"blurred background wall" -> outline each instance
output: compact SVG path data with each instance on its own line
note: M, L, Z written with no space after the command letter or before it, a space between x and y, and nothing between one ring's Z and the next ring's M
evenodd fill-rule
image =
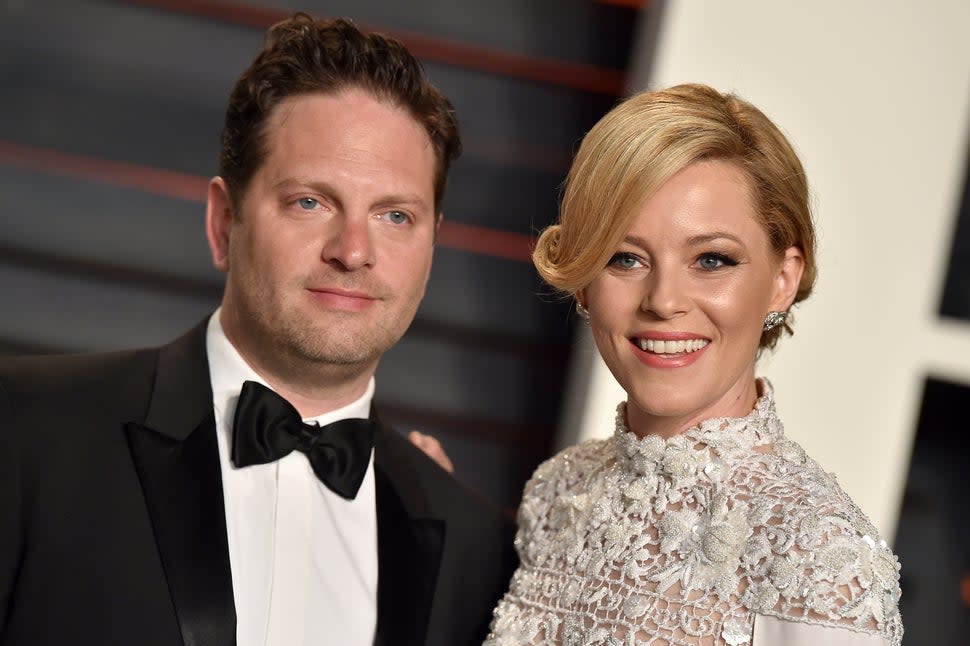
M378 374L377 406L400 429L419 428L441 438L463 481L512 511L531 469L562 445L612 432L612 410L621 395L569 308L542 288L527 258L534 234L555 217L559 187L579 139L620 97L639 89L695 80L736 92L760 106L791 138L810 175L820 236L820 279L815 294L797 310L796 334L763 362L762 372L773 381L786 430L831 471L871 516L902 557L906 645L963 644L970 624L970 531L963 507L967 492L966 408L970 400L970 216L966 192L970 5L962 0L784 3L767 0L490 0L191 1L187 0L0 0L0 354L104 350L165 342L205 316L218 304L223 277L210 267L202 226L205 182L215 172L222 113L231 83L258 50L265 27L297 10L346 18L403 39L457 107L466 150L453 169L428 295L405 339L383 359Z

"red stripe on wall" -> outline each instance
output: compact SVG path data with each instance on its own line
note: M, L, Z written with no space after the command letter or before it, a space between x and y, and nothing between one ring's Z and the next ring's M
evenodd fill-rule
M530 237L525 235L454 222L446 219L442 222L438 237L439 244L452 248L468 252L530 263L533 241Z
M205 202L208 179L199 176L62 152L38 147L0 141L0 163L48 174L53 174L124 187L158 195L194 202Z
M69 177L131 189L166 197L204 204L206 200L208 178L156 168L74 154L0 140L0 164L42 173ZM438 239L440 245L463 251L498 258L527 262L531 259L532 238L526 235L444 220L441 226Z
M360 25L363 29L379 32L402 41L414 55L422 59L488 73L589 92L614 96L623 94L626 87L626 74L620 70L579 63L567 62L515 54L410 32ZM290 16L291 12L239 3L214 0L126 0L127 4L155 8L250 27L265 28Z

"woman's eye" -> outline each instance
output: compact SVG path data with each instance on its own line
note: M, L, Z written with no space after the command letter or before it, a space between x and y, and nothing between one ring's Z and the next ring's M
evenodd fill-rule
M715 270L725 266L732 266L737 265L737 262L733 259L725 255L717 253L707 253L700 256L697 262L701 269L708 270Z
M306 210L311 210L315 208L319 204L317 200L313 198L307 197L303 197L296 200L299 207Z
M624 269L632 269L637 267L641 264L638 258L632 254L621 252L613 255L609 261L609 265Z
M394 224L403 224L407 222L409 218L407 214L403 212L399 211L391 211L386 214L387 219Z

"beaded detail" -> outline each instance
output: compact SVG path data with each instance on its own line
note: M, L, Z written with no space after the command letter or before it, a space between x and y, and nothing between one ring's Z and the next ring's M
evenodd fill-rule
M625 426L625 403L617 407L615 434L609 439L591 440L566 450L540 465L524 489L516 546L522 562L494 613L486 646L645 646L750 645L756 614L883 636L892 646L900 646L904 629L898 612L900 563L872 524L836 482L798 444L786 438L776 413L770 382L761 379L762 395L747 417L710 419L674 438L638 437Z

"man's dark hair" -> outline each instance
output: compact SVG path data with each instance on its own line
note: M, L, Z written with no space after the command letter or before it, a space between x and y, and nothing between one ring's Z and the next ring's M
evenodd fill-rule
M427 78L420 63L399 41L376 33L364 33L347 19L318 20L302 12L272 26L268 31L263 49L237 81L231 93L223 127L219 173L227 183L234 208L238 208L249 182L267 155L265 125L272 110L283 100L293 96L317 93L333 94L349 88L360 88L380 99L405 110L426 129L433 146L436 159L434 186L436 212L440 210L450 164L461 152L460 135L452 104Z

